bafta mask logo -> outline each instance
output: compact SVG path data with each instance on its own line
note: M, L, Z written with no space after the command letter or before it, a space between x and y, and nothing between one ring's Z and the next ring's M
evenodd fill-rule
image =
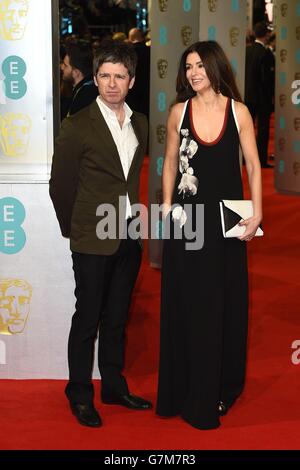
M7 113L4 115L0 115L0 146L4 155L10 157L16 157L24 155L27 151L29 143L30 132L31 128L31 121L28 115L23 114L19 113Z
M29 314L31 297L32 297L32 288L30 284L24 280L14 279L0 279L0 334L7 335L12 335L18 333L22 333L25 327L27 319Z
M157 63L158 72L159 78L164 79L166 78L167 74L168 65L168 61L165 59L159 59Z
M4 40L13 41L22 39L26 28L28 11L29 7L29 0L0 0L0 38Z
M192 29L190 26L186 25L181 28L181 36L183 45L186 46L190 45L192 41Z
M162 12L166 12L168 8L168 0L158 0L159 8L160 11Z
M296 29L296 39L299 40L300 40L300 26L297 26Z
M285 94L281 94L280 93L279 98L280 107L284 107L286 103L287 97Z
M156 129L157 141L158 143L163 144L165 143L166 131L166 126L164 125L158 125Z
M300 173L300 162L295 161L293 164L293 172L295 176L299 175Z
M286 17L288 12L288 4L286 3L282 3L280 7L281 15L282 17Z
M238 40L240 32L239 28L235 27L231 27L229 31L230 41L231 46L236 47L238 44Z
M209 11L213 13L216 12L218 5L218 0L208 0L208 7Z
M287 59L287 51L286 49L282 49L281 51L280 49L280 59L282 63L286 63Z
M285 150L286 141L285 138L281 137L280 137L278 141L279 150L282 152L286 151Z
M300 117L295 117L294 120L294 127L295 131L299 131L300 129Z

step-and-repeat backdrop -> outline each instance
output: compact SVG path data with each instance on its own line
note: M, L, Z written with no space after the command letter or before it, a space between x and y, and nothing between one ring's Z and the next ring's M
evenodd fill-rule
M0 154L0 378L62 378L67 376L67 340L71 317L74 310L73 280L68 241L61 237L48 192L49 167L53 151L52 34L52 11L53 3L49 0L0 0Z
M275 186L278 191L290 193L300 193L300 0L288 0L290 1L277 0L275 11L276 19L276 74L275 119L276 128L275 133L276 138L275 153L276 160L275 181Z

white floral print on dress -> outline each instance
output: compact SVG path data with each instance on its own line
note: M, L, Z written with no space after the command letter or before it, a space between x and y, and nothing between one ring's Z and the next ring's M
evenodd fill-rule
M198 149L198 144L193 140L189 136L189 129L181 129L181 134L184 136L179 150L179 170L182 175L180 183L178 186L179 194L183 193L183 197L186 195L194 195L197 193L198 185L198 178L194 176L194 170L190 165L190 161L196 153Z

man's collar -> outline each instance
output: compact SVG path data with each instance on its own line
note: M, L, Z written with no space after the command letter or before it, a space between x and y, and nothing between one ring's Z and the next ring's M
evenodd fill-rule
M116 114L110 107L105 104L101 98L101 96L98 96L96 100L101 109L103 109L106 114L112 118L116 118ZM129 121L131 117L133 113L133 112L126 102L123 103L125 104L123 104L126 117L127 117Z
M266 47L264 43L258 39L255 39L255 43L261 44L264 48Z
M93 78L91 74L90 76L88 76L84 77L81 81L77 83L78 84L74 86L73 91L74 92L75 92L79 89L86 83L90 84L89 82L93 83Z

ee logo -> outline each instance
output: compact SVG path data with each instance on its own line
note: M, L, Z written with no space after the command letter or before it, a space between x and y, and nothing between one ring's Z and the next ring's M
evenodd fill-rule
M25 209L22 203L14 198L8 197L0 199L0 252L10 255L11 254L15 254L22 250L26 241L26 234L21 226L25 219Z
M10 99L16 100L20 99L25 95L27 90L27 86L26 82L23 77L26 73L27 68L25 61L21 57L17 56L9 56L3 61L2 66L2 70L4 77L4 92L6 97Z
M158 176L162 176L162 172L163 168L164 159L163 157L159 157L157 160L157 172Z

